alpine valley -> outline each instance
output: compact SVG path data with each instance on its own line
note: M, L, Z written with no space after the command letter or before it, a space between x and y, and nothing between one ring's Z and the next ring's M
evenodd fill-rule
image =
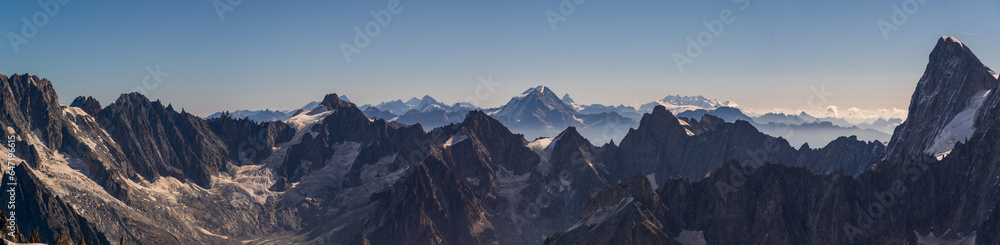
M108 244L574 244L1000 244L1000 101L998 76L954 37L941 37L931 52L923 76L917 82L905 120L892 118L851 123L839 118L780 114L746 115L737 104L696 96L673 96L637 106L584 105L543 85L528 89L498 108L481 108L468 103L445 104L429 96L358 107L342 95L330 94L300 109L222 112L203 118L137 93L124 94L106 105L90 97L78 97L69 105L60 105L54 81L30 74L0 75L0 129L14 141L0 152L16 156L2 180L16 184L15 191L2 193L3 200L16 200L16 206L0 207L3 216L5 242L63 244L83 243Z

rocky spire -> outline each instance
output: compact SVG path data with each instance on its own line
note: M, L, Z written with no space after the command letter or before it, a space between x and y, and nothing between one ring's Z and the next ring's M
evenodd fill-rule
M971 109L967 116L975 117L976 112L983 102L983 98L997 86L997 79L992 71L977 58L968 47L953 37L941 37L930 54L928 64L912 96L906 121L897 128L889 145L888 157L900 158L924 153L931 154L939 153L927 151L937 143L948 144L950 142L936 142L946 127L962 112ZM963 128L967 131L975 129ZM951 145L943 146L950 149Z
M325 97L321 103L321 105L327 106L328 109L355 107L354 104L340 99L340 97L335 93L331 94L329 94L325 96Z
M91 115L96 115L96 113L100 111L101 107L100 103L97 100L90 96L79 96L69 105L72 107L76 107L81 108L85 112Z

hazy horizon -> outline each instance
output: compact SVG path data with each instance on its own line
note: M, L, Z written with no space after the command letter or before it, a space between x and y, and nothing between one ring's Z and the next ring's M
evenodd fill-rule
M481 108L498 107L531 86L546 85L561 95L568 93L580 104L633 105L651 102L669 95L699 95L723 101L732 101L753 112L821 111L830 106L873 110L907 109L912 92L926 65L927 56L940 36L956 36L988 66L1000 66L1000 34L994 33L1000 23L1000 2L911 1L868 2L722 1L689 3L642 1L620 2L562 1L473 2L401 1L392 14L386 1L352 2L246 2L221 7L213 2L67 2L56 10L31 2L10 2L0 25L10 45L0 50L0 70L4 75L29 73L50 79L65 105L78 95L93 96L105 105L146 81L155 85L144 94L201 116L224 110L297 108L330 93L345 95L358 105L429 95L447 104L466 101L487 76L500 85L479 100ZM378 23L381 12L391 16L358 54L345 55L343 43L355 47L356 28L365 28L367 23ZM711 42L679 69L675 54L688 55L689 37L696 40L702 32L712 34ZM40 23L42 12L46 23L25 34L23 19ZM160 80L146 77L159 66ZM817 102L814 95L821 89L827 100ZM723 20L721 14L730 17L719 30L712 30ZM883 34L880 22L896 28Z

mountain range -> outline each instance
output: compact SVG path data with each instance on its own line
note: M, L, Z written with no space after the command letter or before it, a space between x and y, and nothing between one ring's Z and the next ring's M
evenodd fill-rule
M549 87L539 86L527 90L500 107L483 109L467 103L445 104L429 96L380 103L376 105L364 105L359 107L367 117L383 119L409 125L419 124L424 128L430 129L461 122L465 115L472 110L482 110L501 121L516 133L524 134L527 139L556 136L563 127L576 126L584 137L595 143L603 143L622 139L629 128L637 127L642 114L651 112L655 106L663 106L680 117L699 118L705 114L710 114L731 122L741 120L750 122L761 131L773 136L781 136L796 146L808 143L815 146L823 146L841 136L857 136L860 140L888 142L893 129L901 123L903 119L893 118L887 119L881 118L852 123L842 118L830 117L817 118L803 112L797 115L788 115L781 113L767 113L756 117L745 114L736 103L712 99L701 96L687 96L673 95L637 107L621 105L613 106L598 104L581 105L577 103L566 93L560 98ZM292 117L298 110L276 111L269 110L255 111L240 110L232 112L221 112L210 115L207 119L216 118L226 113L235 118L245 117L257 122L280 121ZM311 102L300 111L306 111L315 107L318 102Z
M90 97L79 97L69 106L59 104L52 82L34 75L0 75L0 126L11 141L0 153L15 155L3 179L15 181L17 189L0 195L18 205L1 209L5 232L3 238L13 242L167 244L815 244L994 244L1000 241L1000 124L1000 96L990 92L1000 86L997 74L981 63L966 45L951 37L941 37L929 57L928 64L914 92L906 121L895 128L888 144L852 136L837 137L819 149L765 133L766 125L843 127L800 115L746 116L731 103L700 104L676 97L657 102L636 118L613 111L592 111L542 85L527 90L499 108L483 109L459 105L446 106L430 98L360 108L336 93L327 95L311 108L298 110L282 121L257 120L225 112L206 120L137 93L124 94L105 107ZM402 117L438 111L439 126L400 122ZM623 128L620 140L594 141L591 137ZM400 118L373 117L368 114L395 115L405 109Z

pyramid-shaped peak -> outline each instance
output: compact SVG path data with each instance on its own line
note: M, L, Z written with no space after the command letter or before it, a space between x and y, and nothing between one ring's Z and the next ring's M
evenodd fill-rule
M956 38L951 36L942 36L941 38L941 42L947 43L950 44L956 44L964 47L964 44Z
M889 143L887 157L900 159L921 154L943 156L948 154L955 142L960 142L972 136L962 135L975 133L982 121L996 119L981 116L980 112L989 110L981 110L990 94L998 85L998 76L981 62L968 47L955 38L946 36L939 38L929 57L928 63L912 95L905 122L899 126Z
M467 126L472 125L487 125L491 124L498 123L495 119L488 115L484 112L480 110L471 110L466 116L462 123L462 124Z
M938 41L935 47L931 53L930 58L932 61L937 60L942 60L955 58L970 57L977 62L979 62L978 58L973 54L971 50L955 37L947 36L942 36Z
M578 130L576 126L569 126L563 131L557 135L559 142L576 142L583 143L587 145L591 145L590 141L581 135Z
M567 93L568 94L564 94L564 97L563 95L562 100L563 102L572 104L576 102L571 98L569 94Z
M139 103L150 102L148 98L142 94L137 92L133 92L129 93L125 93L120 95L120 96L114 103L119 105L131 103Z
M421 101L421 100L415 97L413 97L405 102L405 104L412 106L418 106Z

